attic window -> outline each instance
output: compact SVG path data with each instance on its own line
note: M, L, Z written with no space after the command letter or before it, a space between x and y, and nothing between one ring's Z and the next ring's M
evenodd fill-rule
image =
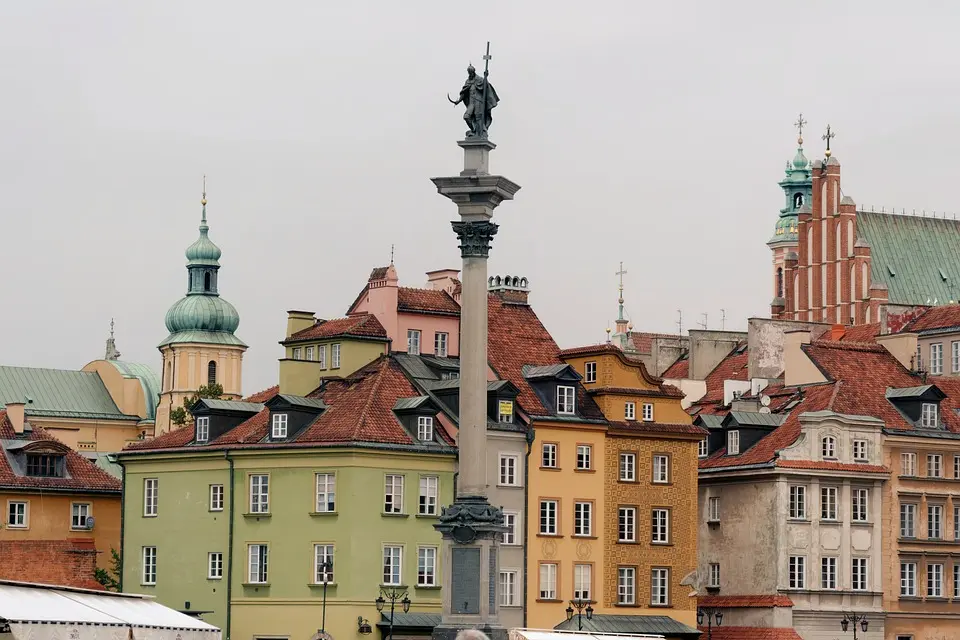
M209 437L209 416L196 417L196 427L195 439L197 443L204 443L208 441Z
M921 426L927 428L935 428L939 426L938 405L935 403L922 403Z
M575 410L575 387L562 385L557 387L557 414L574 414Z
M423 442L432 442L434 430L433 417L429 416L418 416L417 421L417 439Z
M286 413L277 413L272 415L272 428L271 435L272 439L282 439L287 437L287 433L288 417Z
M738 455L740 452L740 435L738 430L732 430L727 432L727 455Z
M514 404L512 400L500 400L498 404L498 421L501 423L513 423Z
M27 454L26 459L26 475L34 477L63 477L61 461L63 456L46 454Z

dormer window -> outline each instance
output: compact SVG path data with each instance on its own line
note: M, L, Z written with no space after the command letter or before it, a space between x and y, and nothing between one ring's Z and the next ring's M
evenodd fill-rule
M63 456L47 454L26 454L26 475L34 477L63 477L62 464Z
M597 378L597 364L595 361L585 362L585 376L584 383L592 383L596 382Z
M209 422L210 418L207 416L196 417L196 426L195 441L199 443L204 443L208 441L209 437Z
M837 457L836 450L836 439L832 436L827 436L822 439L822 457L825 459L833 459Z
M935 403L922 403L921 425L922 427L931 428L935 428L939 426L939 418L938 405Z
M732 430L727 432L727 455L738 455L740 452L740 434L738 430Z
M272 439L282 439L287 437L288 429L288 415L285 413L277 413L272 415L272 426L271 435Z
M557 413L560 414L570 415L575 413L575 387L562 385L557 387Z
M501 400L498 404L498 421L501 423L513 423L514 403L510 400Z
M432 442L433 440L434 429L433 416L418 416L417 421L417 439L423 442Z

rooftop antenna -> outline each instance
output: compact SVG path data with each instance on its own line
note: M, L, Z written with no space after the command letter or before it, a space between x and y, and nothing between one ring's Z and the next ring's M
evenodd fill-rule
M697 324L704 330L708 329L707 328L707 324L708 314L705 312L701 314L703 320Z
M721 330L725 330L725 309L721 309Z
M683 323L682 310L677 309L678 317L677 325L678 329L678 335L682 335L682 321Z
M394 265L394 255L395 245L391 243L390 260L390 265Z

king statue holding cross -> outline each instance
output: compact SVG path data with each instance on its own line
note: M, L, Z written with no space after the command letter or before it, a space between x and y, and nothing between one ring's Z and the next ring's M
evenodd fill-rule
M468 76L460 91L458 100L454 101L448 97L449 101L455 105L462 103L467 107L463 117L469 129L466 133L466 138L486 138L489 127L492 122L492 109L497 106L499 99L495 89L488 81L490 53L488 41L486 53L483 57L485 64L484 72L482 77L478 76L472 64L467 69Z

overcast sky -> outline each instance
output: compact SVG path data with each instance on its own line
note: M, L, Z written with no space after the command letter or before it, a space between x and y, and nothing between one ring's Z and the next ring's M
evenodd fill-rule
M184 249L196 239L202 174L207 173L211 238L223 249L220 292L240 310L239 336L251 346L245 358L244 390L249 393L275 383L287 308L308 309L328 318L341 315L365 283L371 267L387 264L393 242L402 285L423 286L426 270L459 266L453 204L437 194L429 177L456 174L461 168L462 109L445 101L460 88L468 61L480 68L485 41L492 40L491 80L502 99L494 114L492 168L523 186L515 200L500 206L489 272L528 276L535 310L562 347L601 341L616 312L617 262L625 262L626 307L637 329L674 332L679 308L687 329L708 313L709 327L718 329L725 308L728 328L745 328L747 317L768 315L771 290L769 240L783 198L777 183L794 152L798 111L808 120L807 157L822 156L821 133L829 122L837 134L832 146L843 167L843 190L859 204L951 211L959 209L955 193L960 162L958 9L944 2L665 2L323 1L0 1L0 232L4 309L0 316L0 364L76 369L101 356L111 316L123 358L159 366L165 311L185 292Z

